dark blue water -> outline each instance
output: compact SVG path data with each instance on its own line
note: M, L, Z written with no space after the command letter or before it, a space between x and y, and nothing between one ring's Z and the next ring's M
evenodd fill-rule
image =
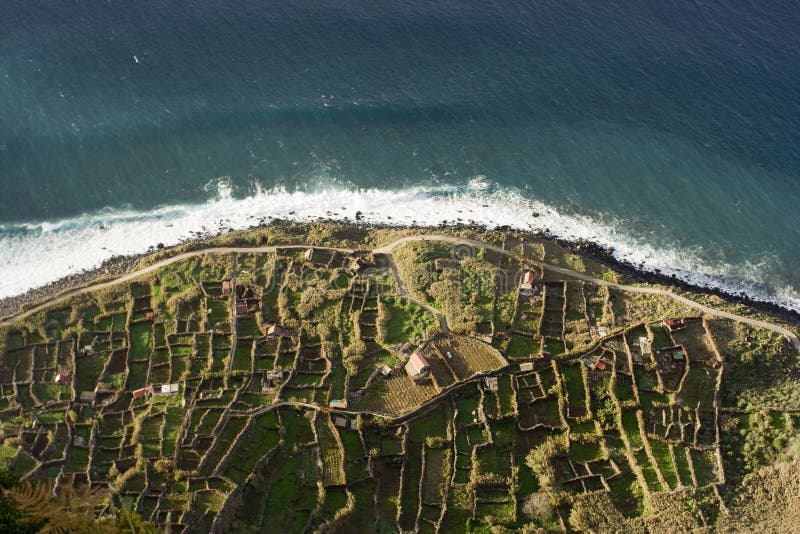
M425 200L442 213L442 199L472 199L474 220L491 224L496 219L596 240L616 247L624 257L653 268L670 268L687 279L707 281L800 308L800 216L800 9L797 3L664 2L651 7L640 1L596 2L349 2L239 2L231 7L212 1L58 2L11 0L0 5L0 267L13 282L0 282L0 296L22 290L23 261L80 242L86 250L59 269L42 270L34 284L94 264L113 253L134 252L160 241L173 242L224 214L234 226L259 215L278 216L305 206L307 215L325 215L317 191L352 192L350 203L404 206L415 220L426 217ZM530 219L531 206L551 213L544 221ZM458 202L452 203L442 218L456 219ZM137 221L150 221L145 240ZM113 233L97 234L100 224Z

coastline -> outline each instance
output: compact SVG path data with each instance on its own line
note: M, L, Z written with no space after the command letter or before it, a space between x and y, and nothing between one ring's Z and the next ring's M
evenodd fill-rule
M743 294L733 294L717 287L694 285L675 276L646 270L614 257L613 250L589 241L561 239L545 231L532 232L501 226L490 228L484 225L463 223L432 226L379 224L329 218L321 218L313 223L279 219L259 223L243 230L224 229L214 234L198 235L168 247L153 247L142 253L110 258L97 267L72 274L40 287L32 288L18 295L0 299L0 320L6 319L68 291L110 280L137 270L145 258L158 255L161 259L189 250L195 250L216 245L213 240L225 237L233 240L233 244L243 246L257 246L246 234L264 228L280 229L295 229L321 223L364 230L418 230L424 232L434 232L438 230L486 232L490 231L509 232L557 244L569 252L592 260L613 270L634 282L667 286L697 294L715 296L733 304L741 304L793 325L800 325L800 313L771 302L757 300Z
M0 299L0 320L9 317L29 307L50 299L62 293L76 288L83 287L104 281L110 280L130 272L136 268L140 259L153 253L148 251L141 254L126 256L113 256L94 269L86 270L61 278L43 286L32 288L21 294Z
M639 282L669 286L694 293L715 296L732 303L744 305L787 322L800 325L800 312L795 311L774 303L754 299L744 294L735 294L716 287L693 284L682 280L675 275L667 275L660 272L649 271L615 258L610 250L596 243L564 240L551 236L547 236L542 239L547 239L557 243L566 249L574 253L594 260L610 268Z

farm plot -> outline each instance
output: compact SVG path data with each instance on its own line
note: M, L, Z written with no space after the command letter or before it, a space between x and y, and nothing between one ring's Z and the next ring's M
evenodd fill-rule
M133 324L130 329L130 360L137 360L149 358L152 350L152 323L148 322Z
M247 419L242 417L232 417L227 422L215 442L213 448L209 450L204 458L201 471L208 476L215 470L220 460L230 449L235 440L247 423Z
M692 465L697 481L698 486L702 487L711 484L717 483L718 479L715 454L712 451L691 449L690 457Z
M539 355L541 348L541 341L532 337L527 336L520 334L514 334L506 350L507 357L512 360L523 359L523 360L535 357Z
M437 351L447 357L447 362L455 373L458 380L464 380L476 373L490 371L502 368L507 364L498 351L489 345L478 340L464 336L452 336L434 344Z
M705 365L700 362L690 362L687 375L684 378L679 391L678 396L683 404L691 408L700 407L701 410L713 410L714 389L716 384L716 371Z
M649 444L657 465L670 489L675 489L679 483L678 477L675 466L670 453L669 446L665 443L659 440L653 439L649 439Z
M702 322L695 320L686 321L686 327L673 333L673 337L678 345L682 345L686 350L692 363L701 362L709 365L716 361L717 358L707 337Z
M559 368L564 384L568 405L568 416L578 418L585 416L588 412L587 407L587 398L584 383L583 373L580 362L562 365Z
M543 399L538 399L529 405L526 410L520 409L520 424L527 428L532 428L538 425L543 425L554 428L561 428L563 425L560 412L560 407L558 398L553 396L549 396Z
M339 485L345 483L344 460L344 456L342 448L338 440L329 417L325 415L319 414L315 420L315 430L317 435L323 467L322 480L324 485Z
M401 272L430 276L403 281L420 299L446 310L451 333L437 333L435 315L402 297L381 257L355 253L371 265L358 276L348 254L286 246L278 255L208 255L165 268L143 284L124 288L125 299L72 310L50 310L17 331L0 333L5 352L0 369L0 400L7 445L11 470L37 478L57 477L62 488L86 482L110 488L111 498L157 521L160 529L208 531L216 521L232 532L392 531L446 532L539 529L547 531L578 530L575 512L588 503L605 517L633 519L625 527L647 525L658 499L677 497L681 488L700 487L709 496L728 469L730 448L719 458L715 444L714 385L722 372L700 320L672 337L657 320L667 305L589 284L538 270L532 288L502 287L493 276L515 273L524 262L485 251L467 260L451 257L449 244L421 245L416 253L429 256L424 262L398 260ZM717 341L730 362L739 354L773 356L790 348L781 341L738 328ZM670 353L683 335L693 339L686 347L688 375L677 392L668 386L663 361L651 358L640 338L653 340L653 353ZM403 364L414 350L422 350L432 370L429 378L416 383L406 375ZM800 428L800 417L786 408L765 416L778 435ZM736 431L750 429L752 394L735 410L724 410ZM468 291L446 296L459 270L469 271ZM143 386L179 382L178 395L151 395ZM707 525L714 525L718 512L711 499L700 504ZM73 385L53 384L54 373L62 367L73 372ZM602 325L610 330L589 344L589 327ZM286 329L286 335L262 335L272 323ZM509 232L503 247L519 249L519 238ZM275 241L270 229L258 229L255 237ZM298 233L287 238L294 243L307 238ZM248 313L235 307L245 300Z
M253 421L247 431L245 438L238 441L238 445L226 465L225 474L237 484L242 484L250 474L257 462L263 458L265 454L279 443L279 430L275 427L276 421L274 414L268 413Z
M236 346L234 353L233 366L233 370L248 371L251 369L252 361L252 356L253 342L251 341L238 340Z
M385 379L375 380L358 406L359 409L393 416L397 416L407 412L425 403L435 396L439 390L430 382L417 383L405 374L396 374Z
M405 530L415 530L416 518L420 507L419 493L422 471L422 462L423 444L412 440L407 440L405 448L405 452L402 471L399 522L400 526Z

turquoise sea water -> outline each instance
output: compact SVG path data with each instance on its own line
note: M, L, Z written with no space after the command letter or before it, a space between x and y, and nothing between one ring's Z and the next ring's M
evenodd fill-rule
M114 254L141 252L158 243L173 243L199 232L251 225L266 217L352 217L358 209L371 221L433 223L458 220L549 230L561 236L592 239L613 248L621 259L800 310L800 216L800 32L800 12L791 1L770 4L674 1L655 6L633 1L603 2L294 2L278 3L144 0L136 3L56 2L11 0L0 5L0 283L0 298L95 265Z

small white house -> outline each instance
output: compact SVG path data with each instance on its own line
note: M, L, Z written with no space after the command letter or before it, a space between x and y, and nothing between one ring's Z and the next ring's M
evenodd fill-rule
M158 386L154 387L154 393L158 395L173 395L178 393L180 388L178 383L171 384L165 384Z
M279 380L283 378L284 372L283 370L278 369L276 370L268 370L266 374L266 378L269 380Z

